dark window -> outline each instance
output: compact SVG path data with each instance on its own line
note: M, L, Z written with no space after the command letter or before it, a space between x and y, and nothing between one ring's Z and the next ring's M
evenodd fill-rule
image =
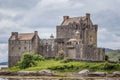
M12 47L12 51L14 48L15 47Z
M21 48L22 47L19 47L19 51Z
M26 50L26 47L23 48Z

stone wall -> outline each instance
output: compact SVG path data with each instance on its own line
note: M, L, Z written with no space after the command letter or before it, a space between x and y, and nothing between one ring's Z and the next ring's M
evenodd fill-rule
M85 61L104 61L105 59L105 52L104 48L97 48L92 45L88 45L80 44L78 45L71 45L67 46L67 57L71 59Z
M31 41L22 41L14 40L10 40L9 43L9 60L8 60L10 64L9 65L10 68L11 66L16 64L17 62L18 60L19 62L20 58L24 52L31 52L32 50L32 48Z
M46 57L49 58L55 57L56 53L56 49L55 40L53 39L41 39L40 42L40 51L39 52L41 55Z

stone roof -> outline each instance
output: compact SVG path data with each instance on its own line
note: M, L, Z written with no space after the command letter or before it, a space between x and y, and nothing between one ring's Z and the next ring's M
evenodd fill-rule
M36 34L32 33L28 33L24 34L19 34L18 37L19 40L31 40L34 36Z
M69 25L71 23L79 23L84 22L85 24L86 20L86 16L82 17L77 17L69 18L63 21L61 25Z
M16 39L21 40L31 40L34 36L36 34L32 33L25 33L23 34L18 34L18 38ZM10 39L11 40L15 40L15 36L17 35L12 35Z

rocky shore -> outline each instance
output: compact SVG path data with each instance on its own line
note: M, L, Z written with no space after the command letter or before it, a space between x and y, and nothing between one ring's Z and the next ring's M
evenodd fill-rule
M2 71L0 72L0 76L49 76L58 77L56 76L61 77L120 77L120 72L118 71L113 72L113 74L109 74L105 72L91 72L88 70L83 70L76 73L63 75L59 75L53 72L54 71L46 70L42 70L37 72L33 71L26 71L12 72Z

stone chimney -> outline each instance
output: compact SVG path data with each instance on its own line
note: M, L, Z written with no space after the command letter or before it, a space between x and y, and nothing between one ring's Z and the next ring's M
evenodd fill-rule
M15 38L15 40L18 39L18 32L12 32L11 35L12 36L16 37Z
M65 20L69 19L69 16L63 16L63 20Z
M15 35L15 33L13 32L11 32L11 36Z
M98 25L96 24L94 25L92 26L94 26L96 31L98 30Z
M90 13L86 13L86 18L90 19Z
M87 24L90 26L90 13L86 13Z
M15 40L19 39L18 38L18 32L14 32Z
M37 35L38 35L38 31L34 31L34 34Z

